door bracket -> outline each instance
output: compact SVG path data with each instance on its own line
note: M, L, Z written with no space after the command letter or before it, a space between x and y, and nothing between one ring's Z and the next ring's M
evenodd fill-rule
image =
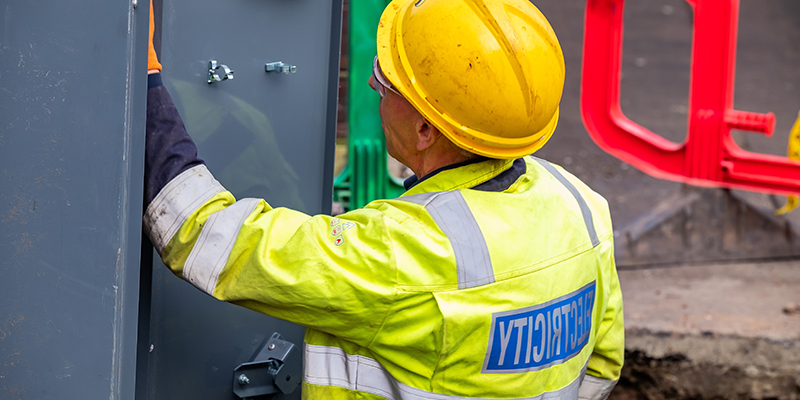
M233 378L233 391L240 399L244 399L281 393L290 394L295 390L302 380L302 358L300 350L292 343L284 340L280 334L275 332L271 337L256 353L251 362L241 364L234 369Z

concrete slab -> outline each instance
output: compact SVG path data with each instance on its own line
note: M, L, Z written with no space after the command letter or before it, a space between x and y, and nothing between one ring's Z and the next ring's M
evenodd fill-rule
M628 329L696 335L712 334L776 340L800 340L800 314L786 314L783 310L787 305L800 303L800 261L770 263L730 264L619 271L624 296L625 320Z
M795 311L800 301L800 261L783 262L705 265L619 271L624 299L626 331L626 364L620 384L611 399L800 399L800 313Z
M775 203L769 195L721 189L692 187L687 185L681 191L666 198L653 207L651 211L624 226L615 225L615 256L619 268L651 266L662 264L690 264L724 262L763 262L800 258L800 226L798 222L799 212L781 216L775 216Z

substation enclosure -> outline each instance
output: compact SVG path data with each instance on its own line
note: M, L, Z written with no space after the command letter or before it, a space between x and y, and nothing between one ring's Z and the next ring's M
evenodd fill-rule
M7 0L0 5L0 399L237 399L234 368L256 360L275 332L301 350L304 328L213 299L169 273L142 234L143 186L149 4L146 0L106 1ZM237 197L263 197L274 207L285 206L311 214L331 212L342 0L165 0L157 4L164 81L209 169ZM273 398L300 399L299 387L291 395L277 394Z

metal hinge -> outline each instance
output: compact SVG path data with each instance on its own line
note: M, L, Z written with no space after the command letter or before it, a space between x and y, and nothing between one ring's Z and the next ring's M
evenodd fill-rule
M252 362L242 363L234 369L233 380L233 391L240 399L244 399L281 393L290 394L295 390L302 380L302 356L300 351L293 343L283 340L282 336L276 332L271 337L257 353Z

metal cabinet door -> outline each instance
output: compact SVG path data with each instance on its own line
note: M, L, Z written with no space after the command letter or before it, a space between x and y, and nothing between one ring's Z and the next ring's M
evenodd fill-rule
M165 83L181 113L189 133L197 143L201 157L218 180L238 198L253 197L264 198L273 206L285 206L309 213L330 212L332 186L342 0L232 0L221 2L202 0L163 0L161 58ZM153 267L149 311L149 337L140 340L141 352L138 399L231 399L233 369L253 355L257 346L274 332L280 332L286 339L301 347L304 328L213 299L171 274L156 257ZM210 60L234 70L234 79L207 84ZM265 64L279 61L296 66L296 73L265 72ZM288 398L300 398L299 389Z
M4 0L0 5L0 399L132 399L134 392L138 282L139 278L146 91L148 7L134 8L131 1Z

